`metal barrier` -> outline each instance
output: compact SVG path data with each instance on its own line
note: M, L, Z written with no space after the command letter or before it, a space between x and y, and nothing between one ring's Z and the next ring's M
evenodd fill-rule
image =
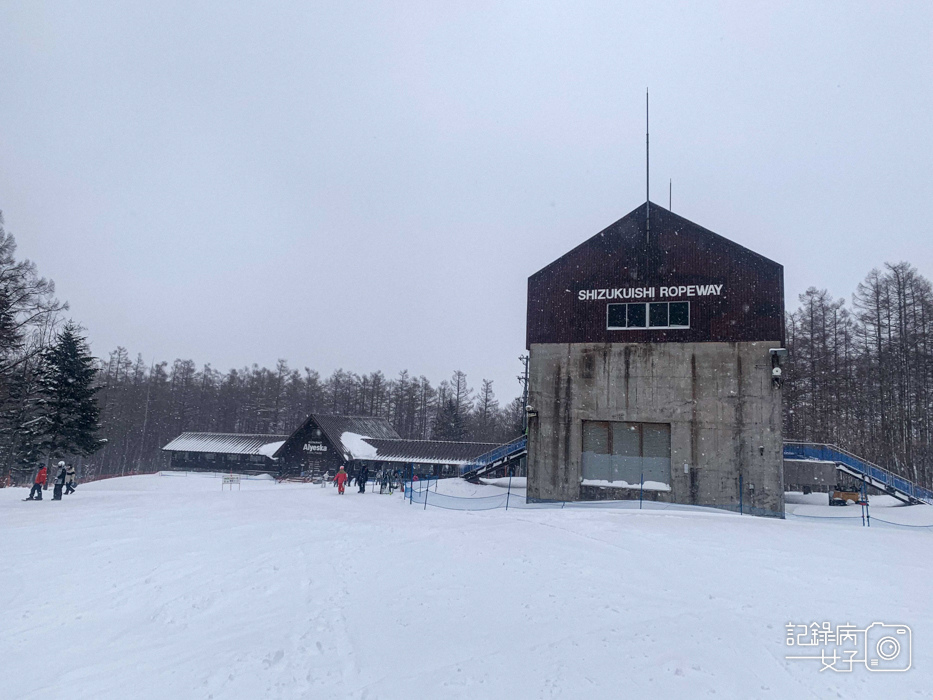
M500 446L476 458L471 462L462 466L460 470L461 476L481 469L500 460L523 451L527 451L527 437L523 436L513 441Z
M410 504L422 505L425 510L428 506L450 510L475 511L500 509L544 509L589 508L615 510L635 510L717 512L723 515L749 515L779 518L783 517L783 513L741 504L707 505L691 505L631 499L622 500L566 501L527 500L526 496L510 490L500 494L470 497L449 495L437 491L437 479L429 482L422 481L408 482L404 484L405 500Z
M902 477L896 475L881 467L833 445L790 441L785 441L783 452L784 459L811 460L834 462L838 469L857 477L863 477L871 483L869 485L885 490L902 494L909 500L933 505L933 491L921 487Z

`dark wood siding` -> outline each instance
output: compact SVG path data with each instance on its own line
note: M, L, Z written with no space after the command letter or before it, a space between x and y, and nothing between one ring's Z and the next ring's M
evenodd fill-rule
M650 237L646 237L645 204L529 278L526 343L612 343L784 341L783 266L651 203ZM607 330L606 304L633 301L672 301L690 300L690 328L665 330ZM642 299L579 300L579 290L698 285L722 285L721 295L686 298L682 296Z
M171 470L188 471L231 472L238 474L259 474L263 473L276 474L279 470L279 466L267 457L260 455L252 455L216 453L181 452L171 452L170 466Z
M282 465L282 472L288 474L311 473L315 471L334 474L345 462L342 455L313 418L309 417L304 424L289 437L278 456L279 461Z

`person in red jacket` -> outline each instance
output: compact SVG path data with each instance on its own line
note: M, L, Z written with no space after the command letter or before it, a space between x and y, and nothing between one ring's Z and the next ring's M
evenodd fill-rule
M29 497L25 500L42 500L42 487L47 483L47 468L43 466L38 471L31 491Z
M341 466L334 479L338 487L338 494L344 494L345 490L345 486L348 476L343 466Z

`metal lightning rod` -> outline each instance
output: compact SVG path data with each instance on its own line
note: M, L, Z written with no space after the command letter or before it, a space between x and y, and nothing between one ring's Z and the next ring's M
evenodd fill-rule
M649 93L646 87L646 244L650 239L650 155L649 132Z

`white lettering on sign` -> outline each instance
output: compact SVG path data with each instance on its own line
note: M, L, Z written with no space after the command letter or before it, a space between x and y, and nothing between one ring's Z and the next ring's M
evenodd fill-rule
M657 298L666 298L720 296L724 285L720 284L711 284L707 285L688 285L632 288L596 289L578 290L578 300L582 301L603 300L649 300Z
M660 287L660 297L686 297L703 296L720 295L723 285L688 285Z
M327 450L326 445L317 443L307 443L303 446L303 450L307 452L326 452Z

